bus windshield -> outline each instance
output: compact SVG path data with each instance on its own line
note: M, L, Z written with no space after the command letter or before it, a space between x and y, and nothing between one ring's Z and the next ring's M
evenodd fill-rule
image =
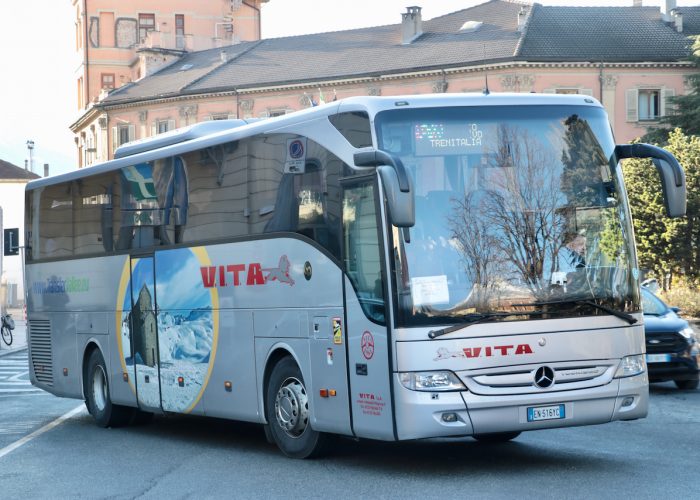
M378 148L400 157L413 179L416 208L416 225L409 230L409 239L393 228L393 261L396 293L397 327L466 322L474 318L517 320L604 314L606 308L622 312L639 312L638 273L635 264L632 231L621 175L612 160L614 142L604 110L596 107L547 105L432 108L383 111L376 118Z

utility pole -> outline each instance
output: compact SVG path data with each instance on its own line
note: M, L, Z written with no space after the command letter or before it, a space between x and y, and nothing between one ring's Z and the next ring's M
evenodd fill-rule
M29 154L29 171L33 173L33 157L34 141L30 139L26 143Z

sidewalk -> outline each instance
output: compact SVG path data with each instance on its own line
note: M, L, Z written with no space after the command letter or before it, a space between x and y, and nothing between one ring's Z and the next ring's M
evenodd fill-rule
M0 357L15 352L20 351L27 348L26 322L23 318L23 313L21 309L9 309L8 311L12 316L15 323L15 328L12 332L13 336L13 340L12 345L8 347L1 339L0 341Z

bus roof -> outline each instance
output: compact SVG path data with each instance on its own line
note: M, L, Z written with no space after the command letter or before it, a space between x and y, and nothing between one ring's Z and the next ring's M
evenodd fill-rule
M217 122L206 122L179 129L150 138L130 142L117 149L114 160L66 173L29 182L25 190L31 190L108 172L138 163L146 162L224 143L263 133L271 133L290 125L342 112L365 111L372 117L384 110L395 109L464 106L514 106L531 105L536 106L559 105L603 107L596 99L590 96L573 94L497 93L455 93L394 96L362 96L346 98L281 116L263 120L223 120L220 124L210 125Z

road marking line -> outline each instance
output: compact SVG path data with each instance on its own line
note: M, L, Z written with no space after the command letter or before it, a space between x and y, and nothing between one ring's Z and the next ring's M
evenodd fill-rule
M83 403L77 407L63 415L41 428L0 450L0 458L1 458L18 448L44 433L52 429L78 413L86 409Z

